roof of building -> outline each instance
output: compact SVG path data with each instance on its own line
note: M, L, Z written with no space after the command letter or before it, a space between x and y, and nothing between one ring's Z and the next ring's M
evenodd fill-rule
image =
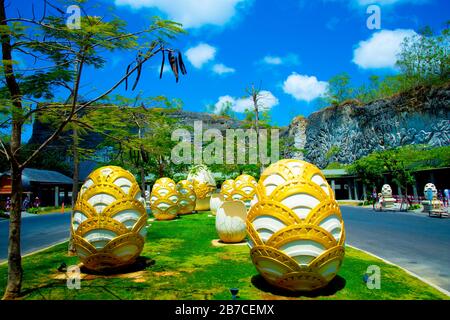
M345 176L349 176L349 174L347 170L345 169L324 169L322 171L326 178L327 177Z
M68 177L61 173L55 171L27 168L23 170L22 179L23 184L25 185L31 182L47 183L52 184L72 184L73 180L69 177ZM10 174L9 170L8 172L1 174L1 176Z

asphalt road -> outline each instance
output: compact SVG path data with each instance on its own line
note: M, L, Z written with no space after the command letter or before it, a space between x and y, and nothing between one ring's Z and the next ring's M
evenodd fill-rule
M449 291L450 291L450 219L429 218L423 215L410 213L376 212L365 208L341 206L346 228L347 243L354 246L367 251L399 265L411 271ZM22 237L22 248L24 255L37 250L68 239L69 235L70 214L55 213L47 215L27 217L23 218ZM6 260L7 256L8 221L2 220L0 224L0 261Z
M347 232L347 243L354 246L367 251L392 262L416 274L450 292L450 219L431 218L426 215L409 213L381 212L375 212L369 209L343 206L341 208Z
M23 255L49 246L56 243L61 242L69 238L70 234L70 213L57 213L51 214L22 217L21 244ZM9 220L0 220L0 262L7 260Z

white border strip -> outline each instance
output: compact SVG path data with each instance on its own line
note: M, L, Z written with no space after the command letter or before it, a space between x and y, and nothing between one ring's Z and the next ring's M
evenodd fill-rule
M450 297L450 292L446 290L424 278L400 266L385 259L365 250L359 248L352 245L346 244L346 246L363 252L369 255L382 261L387 264L397 267L404 271L408 274L412 276L429 285L442 293Z
M24 255L22 255L22 259L23 258L39 253L48 249L50 249L63 243L67 242L70 239L67 239L53 244L47 247L42 248L32 252L28 253ZM0 261L0 266L4 265L8 263L8 262L7 258L5 261L1 262Z

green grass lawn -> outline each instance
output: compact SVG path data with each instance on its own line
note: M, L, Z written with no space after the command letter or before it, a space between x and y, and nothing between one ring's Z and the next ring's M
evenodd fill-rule
M67 244L62 244L42 252L24 258L24 278L23 285L24 299L231 299L229 288L238 287L240 299L438 299L448 299L445 295L394 266L389 265L358 250L347 248L345 260L339 274L327 288L312 294L296 294L281 292L268 286L258 274L250 259L248 246L231 246L213 247L211 241L217 238L213 217L208 217L207 212L182 217L173 221L154 221L149 228L148 237L142 255L152 260L151 264L145 268L135 268L122 275L101 276L90 274L83 276L80 290L69 290L66 286L65 274L56 270L63 261L68 265L78 264L78 258L66 256ZM369 290L362 279L368 265L378 265L381 269L381 290ZM0 289L2 295L6 282L7 266L3 264L0 268Z

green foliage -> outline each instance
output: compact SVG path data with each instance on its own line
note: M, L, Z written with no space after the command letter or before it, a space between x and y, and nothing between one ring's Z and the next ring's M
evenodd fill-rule
M382 78L376 75L371 75L367 82L358 87L351 87L351 77L346 73L342 73L335 76L330 79L326 95L322 99L317 99L316 103L319 109L329 105L339 105L351 99L355 99L363 103L369 103L375 100L380 99L387 98L395 94L406 91L421 85L438 85L449 82L450 76L450 36L449 21L444 29L438 34L434 34L430 28L426 27L417 35L405 39L402 45L401 51L397 58L396 64L400 73L393 75L388 75Z
M335 145L333 145L327 152L325 156L327 160L329 160L336 155L339 154L340 151L340 147L339 147Z
M403 187L411 184L415 181L412 174L415 170L424 169L446 167L450 166L450 146L438 147L435 148L427 146L417 145L410 145L388 150L375 152L354 162L349 168L350 172L359 176L366 185L374 185L381 184L383 178L383 174L388 173L392 174L395 183Z
M333 105L338 105L349 99L353 97L353 89L350 85L350 77L348 73L342 73L332 77L328 82L327 97L328 102Z
M439 34L435 35L430 27L425 27L419 34L404 40L401 52L398 58L397 65L400 69L405 79L411 87L423 84L432 84L446 82L450 77L450 36L449 21L446 28Z

